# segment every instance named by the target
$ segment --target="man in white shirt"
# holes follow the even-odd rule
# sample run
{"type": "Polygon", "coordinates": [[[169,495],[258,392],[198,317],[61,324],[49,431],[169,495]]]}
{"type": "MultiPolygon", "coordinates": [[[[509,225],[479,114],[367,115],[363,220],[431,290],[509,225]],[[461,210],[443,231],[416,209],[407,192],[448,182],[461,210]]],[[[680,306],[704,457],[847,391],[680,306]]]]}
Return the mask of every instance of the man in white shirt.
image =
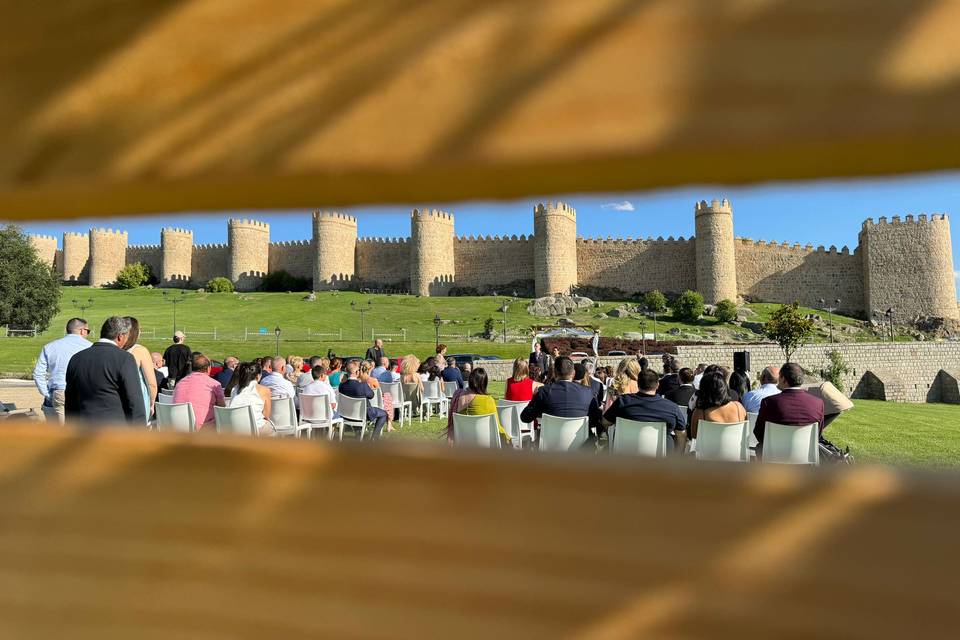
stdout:
{"type": "Polygon", "coordinates": [[[44,398],[43,407],[45,413],[50,412],[54,413],[61,425],[64,421],[64,413],[67,366],[73,355],[90,347],[91,343],[87,340],[90,330],[85,319],[71,318],[66,325],[66,335],[45,345],[38,358],[33,374],[35,385],[44,398]]]}
{"type": "Polygon", "coordinates": [[[760,387],[744,394],[741,402],[748,413],[758,413],[761,402],[764,398],[775,395],[780,393],[777,383],[779,375],[779,367],[772,365],[767,367],[761,372],[760,381],[760,387]]]}
{"type": "Polygon", "coordinates": [[[286,367],[286,362],[284,357],[275,357],[270,363],[270,370],[265,372],[261,378],[260,384],[269,388],[273,397],[291,398],[295,398],[296,394],[293,384],[282,375],[286,367]]]}
{"type": "Polygon", "coordinates": [[[319,365],[312,367],[311,374],[313,381],[304,387],[301,392],[302,395],[328,395],[332,407],[336,406],[337,402],[337,398],[336,393],[329,383],[327,376],[327,372],[322,366],[319,365]]]}

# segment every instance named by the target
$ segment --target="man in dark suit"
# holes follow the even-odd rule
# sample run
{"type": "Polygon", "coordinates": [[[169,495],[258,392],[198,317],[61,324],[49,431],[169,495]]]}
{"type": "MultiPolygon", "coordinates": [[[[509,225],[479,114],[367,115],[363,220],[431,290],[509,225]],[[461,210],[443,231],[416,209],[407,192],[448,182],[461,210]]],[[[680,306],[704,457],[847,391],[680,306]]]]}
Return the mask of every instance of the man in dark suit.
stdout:
{"type": "Polygon", "coordinates": [[[656,394],[660,378],[654,370],[647,369],[640,372],[638,379],[638,393],[620,395],[603,415],[604,424],[613,426],[618,418],[644,422],[666,422],[668,435],[667,444],[668,449],[673,449],[676,432],[684,432],[687,422],[686,407],[682,408],[675,403],[656,394]]]}
{"type": "Polygon", "coordinates": [[[786,363],[779,371],[778,383],[781,393],[764,398],[761,402],[754,430],[754,434],[758,441],[757,451],[759,456],[762,449],[766,423],[771,422],[776,424],[802,426],[817,422],[821,431],[824,423],[824,401],[803,389],[803,368],[794,363],[786,363]]]}
{"type": "Polygon", "coordinates": [[[167,348],[163,354],[163,358],[167,364],[168,370],[168,378],[176,382],[191,373],[192,350],[185,343],[185,334],[181,331],[176,331],[173,337],[174,344],[167,348]]]}
{"type": "Polygon", "coordinates": [[[529,364],[538,366],[544,378],[550,370],[551,360],[550,356],[542,351],[542,347],[540,342],[535,342],[533,346],[533,350],[530,355],[529,360],[529,364]]]}
{"type": "Polygon", "coordinates": [[[458,389],[462,389],[466,386],[461,372],[456,364],[456,360],[452,357],[446,359],[446,365],[441,374],[441,379],[446,382],[456,382],[458,389]]]}
{"type": "Polygon", "coordinates": [[[529,423],[540,418],[545,414],[561,417],[589,417],[590,427],[600,427],[601,411],[594,392],[590,387],[574,382],[574,363],[569,357],[561,356],[554,361],[554,372],[556,381],[538,389],[530,402],[521,413],[521,422],[529,423]]]}
{"type": "Polygon", "coordinates": [[[671,392],[678,388],[680,384],[678,373],[678,367],[676,359],[671,357],[665,357],[663,363],[664,371],[664,375],[660,378],[658,387],[656,393],[661,396],[665,397],[671,392]]]}
{"type": "Polygon", "coordinates": [[[674,389],[665,395],[665,398],[686,409],[688,406],[690,399],[696,391],[693,385],[693,380],[695,375],[693,370],[685,367],[680,369],[677,375],[678,377],[679,386],[674,389]]]}
{"type": "Polygon", "coordinates": [[[224,388],[229,384],[235,370],[239,363],[239,359],[233,356],[228,356],[224,361],[224,368],[215,376],[215,380],[224,388]]]}
{"type": "Polygon", "coordinates": [[[107,319],[101,328],[100,339],[90,348],[79,352],[70,359],[66,373],[65,410],[66,419],[85,423],[89,426],[102,426],[126,423],[143,427],[146,423],[145,406],[139,367],[131,354],[121,348],[126,344],[131,328],[130,322],[122,317],[114,316],[107,319]]]}
{"type": "Polygon", "coordinates": [[[380,364],[381,359],[385,356],[382,339],[376,339],[373,346],[367,349],[365,356],[365,360],[373,361],[375,367],[380,364]]]}
{"type": "MultiPolygon", "coordinates": [[[[348,397],[355,398],[365,398],[371,401],[375,396],[373,390],[365,383],[358,380],[359,364],[358,360],[351,360],[347,365],[345,370],[348,377],[339,386],[339,392],[348,397]]],[[[368,402],[366,417],[368,422],[374,422],[373,439],[378,439],[386,422],[387,416],[384,410],[373,406],[368,402]]]]}

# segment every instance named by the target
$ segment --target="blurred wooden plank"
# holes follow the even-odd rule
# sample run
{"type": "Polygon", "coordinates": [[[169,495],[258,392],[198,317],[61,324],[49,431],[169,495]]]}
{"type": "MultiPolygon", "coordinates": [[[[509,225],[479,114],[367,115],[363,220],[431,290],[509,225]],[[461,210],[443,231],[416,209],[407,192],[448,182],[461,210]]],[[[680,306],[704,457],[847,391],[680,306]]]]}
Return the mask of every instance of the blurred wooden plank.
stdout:
{"type": "Polygon", "coordinates": [[[837,473],[657,464],[587,456],[453,455],[444,449],[328,448],[313,442],[248,441],[225,438],[183,438],[119,431],[80,437],[67,431],[6,426],[0,432],[0,636],[94,638],[432,637],[583,637],[742,638],[746,629],[758,637],[903,638],[922,626],[924,637],[952,637],[958,559],[951,534],[960,524],[956,478],[910,477],[888,470],[860,468],[837,473]]]}
{"type": "Polygon", "coordinates": [[[748,182],[950,169],[960,167],[960,39],[960,3],[956,0],[869,0],[786,2],[774,0],[538,0],[477,2],[473,0],[325,0],[160,0],[122,4],[106,0],[75,0],[52,9],[43,3],[7,3],[0,26],[0,216],[18,219],[208,209],[333,206],[366,203],[513,197],[547,193],[636,189],[705,182],[748,182]]]}

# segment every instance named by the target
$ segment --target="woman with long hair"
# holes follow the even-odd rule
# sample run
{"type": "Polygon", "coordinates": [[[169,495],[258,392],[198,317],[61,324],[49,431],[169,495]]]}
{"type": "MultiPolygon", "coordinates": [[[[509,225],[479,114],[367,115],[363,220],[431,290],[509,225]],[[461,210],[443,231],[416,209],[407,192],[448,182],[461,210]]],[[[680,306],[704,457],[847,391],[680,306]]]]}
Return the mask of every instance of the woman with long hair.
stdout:
{"type": "Polygon", "coordinates": [[[130,353],[134,358],[140,371],[140,382],[147,422],[148,423],[153,412],[158,390],[156,375],[154,368],[153,359],[149,349],[138,343],[140,332],[140,326],[136,317],[129,317],[124,318],[130,322],[131,328],[124,349],[130,353]]]}
{"type": "Polygon", "coordinates": [[[536,390],[543,385],[535,380],[529,375],[530,367],[526,358],[519,357],[514,360],[512,376],[506,381],[506,386],[504,400],[530,402],[536,390]]]}
{"type": "Polygon", "coordinates": [[[612,384],[608,391],[606,401],[604,404],[604,411],[609,408],[617,397],[624,395],[638,393],[639,389],[638,384],[638,380],[641,369],[640,364],[635,358],[623,358],[619,364],[612,384]]]}
{"type": "Polygon", "coordinates": [[[400,369],[401,376],[400,380],[403,391],[404,400],[411,402],[414,414],[418,416],[423,396],[423,389],[422,378],[418,372],[421,366],[419,359],[411,353],[402,358],[402,363],[400,369]]]}
{"type": "Polygon", "coordinates": [[[700,382],[700,386],[695,397],[695,405],[690,422],[690,437],[696,440],[699,420],[721,423],[731,423],[742,422],[747,419],[746,412],[742,405],[738,402],[731,400],[729,389],[722,371],[717,370],[709,373],[705,373],[700,382]]]}
{"type": "Polygon", "coordinates": [[[328,380],[334,390],[335,390],[339,387],[343,373],[342,369],[344,364],[342,359],[334,356],[330,361],[330,370],[328,376],[328,380]]]}
{"type": "Polygon", "coordinates": [[[751,382],[748,376],[744,372],[735,370],[731,375],[729,381],[729,388],[736,393],[736,398],[742,401],[744,395],[751,390],[751,382]]]}
{"type": "Polygon", "coordinates": [[[510,443],[511,439],[500,423],[494,398],[487,393],[488,378],[485,369],[478,367],[471,371],[466,388],[457,390],[451,399],[446,434],[448,441],[454,442],[453,414],[457,413],[464,415],[494,415],[503,443],[510,443]]]}
{"type": "Polygon", "coordinates": [[[275,431],[269,418],[272,406],[270,389],[259,384],[262,371],[258,362],[243,362],[238,365],[226,389],[230,393],[227,402],[228,407],[252,406],[255,423],[260,435],[265,436],[273,435],[275,431]]]}
{"type": "Polygon", "coordinates": [[[283,377],[290,381],[294,386],[296,388],[299,378],[303,371],[304,357],[292,355],[287,358],[287,365],[288,371],[283,374],[283,377]]]}

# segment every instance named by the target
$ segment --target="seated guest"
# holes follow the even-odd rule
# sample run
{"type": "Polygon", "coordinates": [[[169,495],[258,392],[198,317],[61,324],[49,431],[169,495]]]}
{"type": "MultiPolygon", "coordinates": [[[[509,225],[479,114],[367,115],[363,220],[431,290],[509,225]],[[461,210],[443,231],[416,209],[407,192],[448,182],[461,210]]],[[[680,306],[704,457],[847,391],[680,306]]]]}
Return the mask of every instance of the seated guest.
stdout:
{"type": "Polygon", "coordinates": [[[295,398],[296,393],[292,383],[279,372],[285,371],[286,361],[281,355],[272,359],[267,358],[264,364],[265,373],[263,373],[260,380],[260,384],[270,389],[274,397],[295,398]]]}
{"type": "MultiPolygon", "coordinates": [[[[535,392],[532,399],[522,412],[520,418],[522,422],[529,423],[539,419],[545,414],[561,417],[588,417],[591,426],[599,427],[601,412],[593,390],[573,381],[574,375],[574,363],[569,357],[561,356],[554,361],[554,374],[557,381],[543,386],[535,392]]],[[[594,439],[591,433],[588,438],[594,439]]]]}
{"type": "Polygon", "coordinates": [[[666,423],[669,436],[667,443],[668,449],[673,449],[677,433],[685,430],[687,418],[685,408],[681,408],[675,403],[656,394],[660,380],[655,371],[648,369],[640,372],[638,382],[639,392],[631,394],[625,394],[618,397],[606,411],[603,416],[604,424],[610,426],[616,423],[617,418],[621,418],[643,422],[661,422],[666,423]]]}
{"type": "Polygon", "coordinates": [[[423,389],[422,378],[418,372],[422,365],[413,354],[404,356],[401,363],[400,380],[403,391],[404,400],[411,402],[414,415],[418,415],[423,396],[423,389]]]}
{"type": "Polygon", "coordinates": [[[761,401],[754,430],[754,434],[758,442],[756,454],[761,455],[766,423],[770,422],[783,425],[802,426],[817,422],[821,431],[824,424],[824,401],[803,389],[803,368],[797,363],[786,363],[780,369],[778,383],[782,393],[766,397],[761,401]]]}
{"type": "Polygon", "coordinates": [[[503,443],[508,444],[512,441],[500,423],[495,399],[487,394],[487,388],[488,380],[486,372],[483,368],[478,367],[471,372],[467,388],[458,390],[450,400],[450,410],[448,414],[447,435],[449,443],[454,441],[453,415],[457,413],[463,415],[494,415],[503,443]]]}
{"type": "MultiPolygon", "coordinates": [[[[359,380],[360,365],[355,359],[347,363],[345,373],[347,377],[339,386],[339,392],[345,396],[352,398],[365,398],[369,401],[373,399],[375,394],[369,385],[359,380]]],[[[366,413],[367,422],[373,422],[374,426],[372,438],[375,440],[379,438],[387,420],[387,415],[384,410],[374,406],[368,401],[366,413]]]]}
{"type": "Polygon", "coordinates": [[[590,385],[598,396],[598,404],[603,408],[606,395],[606,386],[602,380],[596,375],[596,366],[594,360],[587,360],[583,362],[590,385]]]}
{"type": "Polygon", "coordinates": [[[343,372],[343,360],[337,357],[331,358],[328,378],[331,385],[335,388],[339,386],[343,372]]]}
{"type": "Polygon", "coordinates": [[[678,375],[679,386],[665,396],[669,400],[686,409],[691,398],[695,392],[693,385],[694,373],[692,369],[685,367],[679,370],[678,375]]]}
{"type": "Polygon", "coordinates": [[[469,361],[464,361],[460,368],[461,368],[461,374],[464,379],[469,379],[469,375],[470,375],[473,369],[473,364],[469,361]]]}
{"type": "Polygon", "coordinates": [[[504,399],[510,401],[520,401],[529,402],[532,398],[535,391],[543,385],[537,382],[528,374],[529,366],[525,359],[519,357],[514,360],[513,367],[513,371],[511,377],[507,379],[506,383],[504,399]]]}
{"type": "Polygon", "coordinates": [[[594,373],[594,377],[603,385],[605,389],[608,387],[607,367],[598,367],[594,373]]]}
{"type": "Polygon", "coordinates": [[[719,423],[731,423],[742,422],[746,420],[746,411],[739,402],[731,400],[729,389],[722,371],[716,370],[709,372],[705,372],[701,380],[700,387],[696,395],[696,404],[690,420],[690,438],[696,439],[698,426],[700,420],[719,423]]]}
{"type": "Polygon", "coordinates": [[[607,393],[605,408],[609,408],[617,397],[621,395],[632,394],[639,392],[638,381],[639,375],[641,371],[639,362],[635,359],[631,358],[623,358],[619,364],[611,386],[607,393]]]}
{"type": "Polygon", "coordinates": [[[441,379],[441,369],[435,364],[428,368],[427,375],[427,381],[435,381],[441,379]]]}
{"type": "Polygon", "coordinates": [[[742,398],[742,403],[747,412],[752,413],[757,413],[761,402],[764,398],[781,393],[777,383],[779,375],[779,367],[771,365],[764,368],[760,375],[760,385],[757,389],[747,392],[742,398]]]}
{"type": "Polygon", "coordinates": [[[657,390],[657,394],[664,397],[671,392],[680,386],[678,374],[678,367],[676,359],[664,354],[664,374],[661,378],[657,390]]]}
{"type": "Polygon", "coordinates": [[[458,389],[463,389],[465,386],[464,380],[453,356],[446,359],[446,365],[441,374],[442,380],[446,382],[456,382],[458,389]]]}
{"type": "Polygon", "coordinates": [[[370,375],[379,381],[383,373],[387,371],[389,366],[389,360],[385,357],[381,357],[376,359],[368,359],[375,365],[371,371],[370,375]]]}
{"type": "Polygon", "coordinates": [[[271,390],[259,384],[259,380],[261,376],[261,368],[258,362],[239,363],[236,373],[228,385],[226,391],[229,395],[227,407],[252,406],[255,424],[260,436],[273,436],[275,432],[270,416],[272,406],[271,395],[271,390]]]}
{"type": "Polygon", "coordinates": [[[694,380],[693,384],[695,389],[698,389],[700,380],[708,365],[705,363],[699,363],[694,371],[694,380]]]}
{"type": "Polygon", "coordinates": [[[598,381],[592,379],[590,368],[587,366],[593,364],[585,361],[575,364],[574,380],[582,385],[591,389],[596,397],[598,406],[603,407],[604,391],[605,391],[598,381]]]}
{"type": "MultiPolygon", "coordinates": [[[[358,378],[362,383],[366,384],[373,390],[380,388],[380,381],[372,373],[375,364],[371,361],[366,360],[361,363],[358,378]]],[[[382,404],[382,408],[385,412],[387,417],[387,431],[390,432],[394,430],[392,425],[393,421],[394,409],[393,397],[391,393],[387,392],[381,392],[382,404]]]]}
{"type": "Polygon", "coordinates": [[[421,381],[430,381],[429,372],[430,366],[429,362],[420,363],[417,369],[417,373],[421,381]]]}
{"type": "Polygon", "coordinates": [[[834,385],[828,381],[804,385],[807,392],[821,399],[824,404],[824,421],[820,430],[821,432],[835,420],[841,413],[854,407],[853,403],[834,385]]]}
{"type": "Polygon", "coordinates": [[[221,386],[221,388],[225,388],[230,381],[239,362],[239,358],[232,356],[228,356],[224,361],[224,367],[214,378],[221,386]]]}
{"type": "Polygon", "coordinates": [[[648,359],[639,352],[638,353],[637,360],[640,366],[640,371],[644,371],[649,368],[649,363],[648,359]]]}
{"type": "Polygon", "coordinates": [[[542,386],[543,373],[539,366],[535,364],[530,364],[529,366],[528,373],[529,377],[536,383],[536,387],[533,391],[542,386]]]}
{"type": "Polygon", "coordinates": [[[304,360],[301,356],[290,355],[286,362],[284,378],[285,378],[296,388],[297,381],[303,372],[303,366],[304,360]]]}
{"type": "Polygon", "coordinates": [[[743,396],[751,390],[751,381],[744,371],[734,370],[730,375],[730,377],[728,381],[732,394],[735,393],[738,398],[742,400],[743,396]]]}
{"type": "Polygon", "coordinates": [[[158,391],[168,389],[167,367],[164,366],[164,361],[161,354],[157,352],[153,352],[151,355],[154,365],[154,370],[158,391]]]}
{"type": "Polygon", "coordinates": [[[337,394],[329,383],[326,370],[319,364],[313,367],[310,374],[312,379],[310,383],[304,386],[301,391],[301,395],[325,395],[329,398],[331,408],[337,407],[337,394]]]}
{"type": "Polygon", "coordinates": [[[400,373],[396,371],[391,370],[389,358],[385,356],[380,359],[380,365],[374,372],[378,369],[382,370],[380,374],[377,376],[380,381],[389,383],[398,382],[400,381],[400,373]]]}
{"type": "Polygon", "coordinates": [[[321,366],[326,373],[327,367],[322,365],[323,359],[321,356],[315,355],[309,359],[309,370],[300,374],[297,379],[295,386],[298,393],[302,393],[304,388],[309,385],[312,384],[315,379],[313,376],[313,369],[318,366],[321,366]]]}
{"type": "Polygon", "coordinates": [[[196,422],[197,430],[215,430],[215,423],[214,406],[226,407],[223,388],[217,380],[209,376],[210,362],[208,358],[201,353],[193,353],[191,360],[191,373],[179,381],[174,390],[173,403],[188,403],[192,405],[196,422]]]}

